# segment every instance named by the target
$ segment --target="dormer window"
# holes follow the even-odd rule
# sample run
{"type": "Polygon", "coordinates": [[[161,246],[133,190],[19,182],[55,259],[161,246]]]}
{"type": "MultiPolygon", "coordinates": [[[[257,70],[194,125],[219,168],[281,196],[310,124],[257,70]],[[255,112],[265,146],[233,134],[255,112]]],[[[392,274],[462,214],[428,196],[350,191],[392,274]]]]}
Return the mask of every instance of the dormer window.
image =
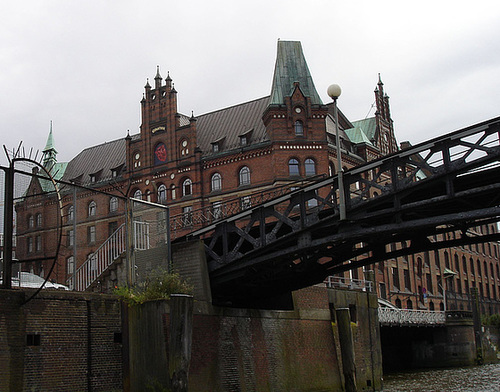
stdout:
{"type": "Polygon", "coordinates": [[[249,144],[250,144],[251,136],[253,131],[253,127],[252,129],[248,130],[243,133],[239,135],[239,142],[240,146],[245,146],[249,144]]]}
{"type": "Polygon", "coordinates": [[[95,183],[96,181],[96,176],[95,174],[91,174],[89,175],[90,179],[90,183],[95,183]]]}
{"type": "Polygon", "coordinates": [[[215,153],[222,151],[225,137],[222,137],[218,139],[212,142],[211,141],[212,148],[212,152],[215,153]]]}
{"type": "Polygon", "coordinates": [[[123,165],[118,165],[120,166],[111,169],[111,177],[114,178],[118,177],[122,171],[123,165]]]}

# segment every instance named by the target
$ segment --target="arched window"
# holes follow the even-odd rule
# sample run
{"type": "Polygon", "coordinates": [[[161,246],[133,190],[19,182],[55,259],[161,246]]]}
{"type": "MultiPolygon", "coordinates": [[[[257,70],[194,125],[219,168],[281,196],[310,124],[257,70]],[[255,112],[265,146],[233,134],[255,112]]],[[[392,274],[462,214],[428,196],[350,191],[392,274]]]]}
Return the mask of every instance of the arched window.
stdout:
{"type": "Polygon", "coordinates": [[[463,272],[466,276],[467,272],[467,265],[466,258],[467,257],[463,256],[462,257],[463,272]]]}
{"type": "Polygon", "coordinates": [[[299,168],[299,161],[296,159],[293,158],[289,160],[288,164],[289,172],[289,176],[298,176],[300,175],[299,168]]]}
{"type": "Polygon", "coordinates": [[[172,184],[171,187],[171,194],[172,200],[175,200],[176,198],[176,188],[174,184],[172,184]]]}
{"type": "Polygon", "coordinates": [[[305,175],[307,176],[311,176],[316,175],[315,161],[312,159],[309,158],[305,160],[305,175]]]}
{"type": "Polygon", "coordinates": [[[295,129],[295,135],[298,136],[304,136],[304,130],[302,121],[298,120],[296,120],[294,125],[295,129]]]}
{"type": "Polygon", "coordinates": [[[218,191],[222,189],[222,178],[220,174],[218,173],[214,173],[211,178],[211,190],[214,191],[218,191]]]}
{"type": "Polygon", "coordinates": [[[188,196],[192,194],[192,181],[188,178],[183,181],[182,189],[183,195],[184,196],[188,196]]]}
{"type": "Polygon", "coordinates": [[[245,185],[249,185],[250,183],[250,169],[246,166],[245,166],[241,168],[239,172],[239,184],[240,186],[245,185]]]}
{"type": "Polygon", "coordinates": [[[481,273],[481,264],[479,258],[477,261],[477,275],[479,276],[483,275],[481,273]]]}
{"type": "Polygon", "coordinates": [[[470,261],[470,265],[471,275],[472,275],[476,274],[474,272],[474,263],[472,258],[470,258],[469,263],[470,261]]]}
{"type": "Polygon", "coordinates": [[[96,214],[96,205],[95,201],[91,201],[88,206],[88,215],[89,217],[97,215],[96,214]]]}
{"type": "Polygon", "coordinates": [[[72,222],[74,219],[74,206],[72,205],[68,207],[67,216],[68,222],[72,222]]]}
{"type": "Polygon", "coordinates": [[[34,226],[34,216],[32,215],[31,214],[28,218],[28,228],[33,228],[34,226]]]}
{"type": "Polygon", "coordinates": [[[400,310],[402,306],[401,301],[398,297],[395,301],[395,306],[399,308],[400,310]]]}
{"type": "Polygon", "coordinates": [[[160,184],[158,187],[158,191],[157,196],[158,203],[165,203],[167,199],[167,189],[165,185],[164,184],[160,184]]]}
{"type": "Polygon", "coordinates": [[[133,194],[133,198],[137,199],[142,200],[142,193],[140,189],[137,189],[133,194]]]}
{"type": "Polygon", "coordinates": [[[43,214],[39,213],[37,214],[36,215],[36,227],[41,227],[42,225],[42,215],[43,214]]]}
{"type": "Polygon", "coordinates": [[[411,300],[409,298],[407,301],[407,309],[413,309],[413,304],[411,300]]]}
{"type": "Polygon", "coordinates": [[[430,311],[434,311],[435,309],[434,302],[430,301],[429,304],[429,309],[430,311]]]}
{"type": "Polygon", "coordinates": [[[333,163],[330,162],[328,167],[329,173],[328,171],[329,176],[333,176],[335,173],[335,168],[333,164],[333,163]]]}
{"type": "Polygon", "coordinates": [[[118,198],[116,197],[111,197],[109,203],[109,208],[110,212],[116,212],[118,209],[118,198]]]}

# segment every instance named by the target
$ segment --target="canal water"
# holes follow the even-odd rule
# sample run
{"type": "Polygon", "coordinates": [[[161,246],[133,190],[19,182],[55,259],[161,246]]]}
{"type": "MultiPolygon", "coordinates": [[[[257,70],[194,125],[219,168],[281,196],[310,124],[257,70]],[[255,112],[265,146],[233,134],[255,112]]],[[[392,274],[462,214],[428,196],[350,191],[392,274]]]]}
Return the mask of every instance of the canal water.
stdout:
{"type": "Polygon", "coordinates": [[[500,392],[500,364],[491,364],[487,365],[462,368],[423,370],[403,372],[384,375],[384,392],[400,392],[404,391],[419,392],[454,392],[458,391],[485,392],[500,392]]]}

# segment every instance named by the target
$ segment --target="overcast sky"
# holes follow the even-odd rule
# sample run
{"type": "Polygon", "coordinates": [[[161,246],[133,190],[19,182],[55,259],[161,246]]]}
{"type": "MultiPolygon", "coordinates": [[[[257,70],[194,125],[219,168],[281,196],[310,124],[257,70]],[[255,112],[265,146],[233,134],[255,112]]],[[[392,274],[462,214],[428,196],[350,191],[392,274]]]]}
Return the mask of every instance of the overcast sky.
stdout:
{"type": "MultiPolygon", "coordinates": [[[[63,1],[26,0],[1,2],[0,7],[0,144],[12,149],[22,141],[26,149],[43,150],[52,120],[59,161],[68,161],[84,148],[138,132],[140,123],[140,102],[147,78],[154,79],[157,64],[163,77],[169,72],[178,93],[179,112],[198,115],[267,95],[270,91],[278,40],[300,40],[317,89],[324,102],[329,101],[325,90],[330,83],[338,83],[344,89],[339,101],[340,109],[353,121],[373,114],[374,90],[380,72],[390,101],[397,139],[415,143],[500,115],[499,95],[500,57],[500,1],[409,1],[261,0],[245,1],[169,0],[63,1]]],[[[0,164],[7,161],[2,150],[0,164]]]]}

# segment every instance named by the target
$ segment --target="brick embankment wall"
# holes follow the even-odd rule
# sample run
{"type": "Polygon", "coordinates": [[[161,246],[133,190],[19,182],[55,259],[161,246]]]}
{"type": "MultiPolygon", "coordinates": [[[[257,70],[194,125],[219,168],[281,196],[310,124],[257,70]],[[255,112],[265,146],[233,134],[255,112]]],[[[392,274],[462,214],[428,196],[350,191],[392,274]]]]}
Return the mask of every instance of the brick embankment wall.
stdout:
{"type": "Polygon", "coordinates": [[[121,318],[121,304],[115,297],[109,296],[66,292],[42,291],[37,297],[23,305],[23,301],[32,294],[18,290],[0,290],[0,379],[0,391],[7,391],[118,391],[123,389],[121,318]]]}

